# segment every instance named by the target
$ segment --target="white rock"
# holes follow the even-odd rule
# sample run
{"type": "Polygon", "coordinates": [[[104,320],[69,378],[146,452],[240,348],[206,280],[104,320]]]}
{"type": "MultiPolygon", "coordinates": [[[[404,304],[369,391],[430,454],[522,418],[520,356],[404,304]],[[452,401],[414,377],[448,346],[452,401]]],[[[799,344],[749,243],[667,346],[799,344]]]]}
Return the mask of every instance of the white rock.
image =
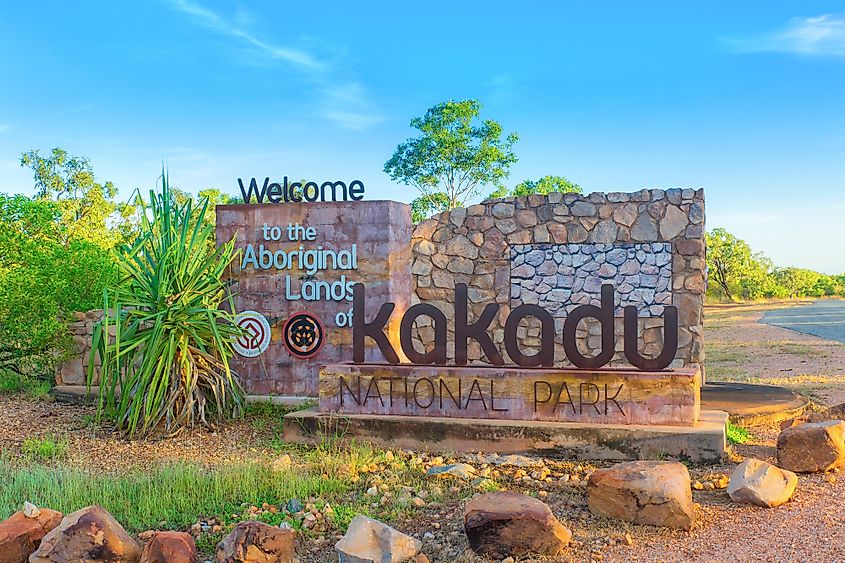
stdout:
{"type": "Polygon", "coordinates": [[[359,514],[353,518],[345,535],[335,546],[338,555],[339,563],[402,563],[418,554],[422,546],[420,541],[398,531],[383,523],[359,514]]]}
{"type": "Polygon", "coordinates": [[[27,518],[37,518],[40,514],[40,509],[35,505],[27,501],[25,501],[23,505],[22,511],[27,518]]]}
{"type": "Polygon", "coordinates": [[[786,503],[793,495],[798,481],[797,475],[790,471],[781,469],[764,461],[748,458],[739,465],[731,475],[727,491],[732,500],[739,503],[747,503],[765,507],[774,507],[786,503]]]}

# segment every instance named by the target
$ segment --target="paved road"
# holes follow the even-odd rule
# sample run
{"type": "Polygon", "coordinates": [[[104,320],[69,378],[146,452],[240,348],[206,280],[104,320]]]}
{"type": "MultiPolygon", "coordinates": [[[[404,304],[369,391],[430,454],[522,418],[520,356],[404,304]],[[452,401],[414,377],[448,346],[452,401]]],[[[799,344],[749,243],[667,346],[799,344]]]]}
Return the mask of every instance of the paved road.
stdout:
{"type": "Polygon", "coordinates": [[[794,330],[799,332],[845,343],[845,300],[839,299],[823,299],[804,306],[767,311],[760,321],[768,324],[794,330]]]}

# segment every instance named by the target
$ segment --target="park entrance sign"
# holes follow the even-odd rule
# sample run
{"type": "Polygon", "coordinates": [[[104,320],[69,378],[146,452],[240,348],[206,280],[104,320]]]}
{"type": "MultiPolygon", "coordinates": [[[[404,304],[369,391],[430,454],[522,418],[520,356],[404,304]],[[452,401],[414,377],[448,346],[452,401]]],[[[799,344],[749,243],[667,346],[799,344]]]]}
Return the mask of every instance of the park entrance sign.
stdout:
{"type": "Polygon", "coordinates": [[[285,428],[286,440],[316,442],[329,431],[399,446],[503,451],[570,450],[573,455],[616,458],[673,455],[716,461],[725,450],[724,414],[701,410],[704,270],[704,203],[702,190],[645,190],[634,193],[554,194],[503,199],[451,210],[412,227],[408,205],[384,201],[359,201],[330,187],[338,182],[267,182],[241,182],[255,204],[218,206],[218,240],[234,237],[241,254],[231,273],[246,332],[234,365],[250,394],[319,398],[316,409],[292,414],[285,428]]]}
{"type": "MultiPolygon", "coordinates": [[[[410,214],[407,205],[385,201],[332,201],[312,203],[292,201],[284,205],[253,204],[217,206],[217,240],[230,240],[234,235],[239,255],[231,268],[238,320],[246,332],[235,344],[236,355],[232,367],[242,376],[246,391],[251,394],[303,397],[316,396],[319,367],[327,363],[347,361],[352,355],[352,286],[356,283],[366,284],[372,301],[392,301],[401,312],[408,307],[413,291],[410,274],[411,250],[408,242],[411,235],[410,214]]],[[[371,361],[382,361],[377,348],[372,346],[364,354],[371,361]]],[[[384,326],[389,334],[398,333],[399,324],[397,320],[384,326]]]]}

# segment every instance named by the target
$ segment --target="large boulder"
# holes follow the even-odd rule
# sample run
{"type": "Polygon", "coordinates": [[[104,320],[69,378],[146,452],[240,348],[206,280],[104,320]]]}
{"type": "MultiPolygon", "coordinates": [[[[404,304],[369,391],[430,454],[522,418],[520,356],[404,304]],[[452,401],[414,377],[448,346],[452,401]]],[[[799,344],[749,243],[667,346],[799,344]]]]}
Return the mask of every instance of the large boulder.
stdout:
{"type": "Polygon", "coordinates": [[[748,458],[741,463],[731,475],[727,491],[732,500],[736,502],[752,504],[765,507],[775,507],[785,503],[792,497],[798,482],[797,476],[794,472],[781,469],[764,461],[748,458]]]}
{"type": "Polygon", "coordinates": [[[799,472],[814,472],[825,471],[842,466],[845,462],[845,422],[838,420],[815,423],[807,423],[787,428],[780,433],[777,442],[777,458],[779,466],[790,471],[799,472]]]}
{"type": "Polygon", "coordinates": [[[21,563],[26,562],[30,555],[35,551],[43,537],[61,523],[63,513],[48,509],[37,509],[33,511],[27,511],[28,515],[23,511],[16,512],[10,517],[0,523],[0,563],[21,563]]]}
{"type": "Polygon", "coordinates": [[[465,530],[470,546],[477,554],[499,559],[530,554],[554,556],[562,552],[571,540],[571,532],[559,522],[547,505],[535,498],[515,492],[494,492],[480,495],[470,500],[465,507],[464,516],[465,530]]]}
{"type": "Polygon", "coordinates": [[[104,509],[96,504],[76,511],[64,517],[59,525],[44,536],[38,549],[30,556],[29,563],[64,563],[72,561],[122,563],[135,563],[139,560],[141,549],[116,520],[104,509]]]}
{"type": "Polygon", "coordinates": [[[692,498],[689,472],[683,464],[677,462],[635,461],[616,464],[610,468],[596,470],[590,476],[587,487],[589,508],[594,514],[630,522],[687,530],[694,526],[695,514],[692,498]]]}
{"type": "Polygon", "coordinates": [[[162,531],[154,534],[144,547],[139,563],[197,563],[197,552],[195,542],[192,536],[186,532],[162,531]]]}
{"type": "Polygon", "coordinates": [[[237,524],[229,534],[218,544],[216,552],[216,563],[295,563],[296,533],[293,529],[275,527],[256,521],[247,521],[237,524]]]}
{"type": "Polygon", "coordinates": [[[402,563],[418,555],[421,548],[421,542],[378,521],[359,514],[353,518],[344,537],[335,545],[339,563],[402,563]]]}

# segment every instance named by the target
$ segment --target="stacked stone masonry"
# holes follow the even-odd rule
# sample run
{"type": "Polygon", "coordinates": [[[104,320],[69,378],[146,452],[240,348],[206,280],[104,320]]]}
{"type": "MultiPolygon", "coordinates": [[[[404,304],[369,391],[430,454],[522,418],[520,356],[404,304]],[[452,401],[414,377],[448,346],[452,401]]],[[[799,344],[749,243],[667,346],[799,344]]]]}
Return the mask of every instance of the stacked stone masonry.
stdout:
{"type": "MultiPolygon", "coordinates": [[[[89,311],[85,313],[76,313],[76,320],[68,326],[72,339],[72,348],[70,357],[56,367],[56,385],[84,385],[90,360],[93,335],[96,323],[102,319],[103,309],[89,311]]],[[[94,385],[98,385],[100,363],[99,358],[95,356],[94,385]]]]}
{"type": "MultiPolygon", "coordinates": [[[[416,290],[414,302],[429,302],[451,314],[455,283],[467,283],[472,321],[490,301],[500,304],[499,314],[490,327],[492,338],[504,355],[504,322],[511,308],[523,303],[540,303],[559,319],[554,353],[558,366],[567,366],[561,338],[562,320],[568,311],[582,303],[597,303],[601,283],[612,283],[616,289],[616,351],[610,366],[624,366],[621,306],[637,305],[641,322],[640,349],[645,355],[658,355],[662,349],[662,306],[672,304],[679,309],[679,347],[672,367],[701,366],[703,359],[703,305],[706,279],[704,232],[704,195],[701,189],[652,190],[631,193],[553,194],[491,200],[465,208],[457,208],[418,224],[413,233],[413,274],[416,290]]],[[[578,344],[583,353],[596,354],[601,344],[598,323],[582,322],[578,330],[578,344]]],[[[526,318],[517,334],[525,353],[535,352],[540,342],[540,323],[526,318]]],[[[420,316],[416,324],[417,348],[422,350],[433,341],[434,332],[429,319],[420,316]]],[[[470,339],[469,360],[483,362],[480,347],[470,339]]],[[[454,358],[454,328],[451,322],[447,341],[449,359],[454,358]]]]}

